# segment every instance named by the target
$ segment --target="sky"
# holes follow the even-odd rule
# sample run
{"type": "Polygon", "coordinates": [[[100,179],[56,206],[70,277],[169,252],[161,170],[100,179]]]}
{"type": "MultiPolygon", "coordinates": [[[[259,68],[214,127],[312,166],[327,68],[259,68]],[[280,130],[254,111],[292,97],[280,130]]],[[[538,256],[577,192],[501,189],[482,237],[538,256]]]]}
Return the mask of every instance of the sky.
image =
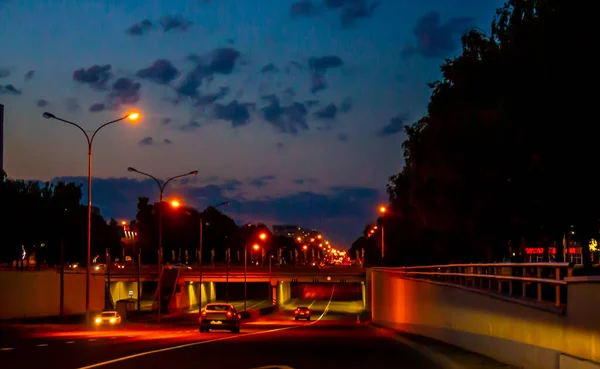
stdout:
{"type": "Polygon", "coordinates": [[[223,201],[231,201],[230,207],[220,209],[240,223],[293,224],[318,230],[339,246],[346,249],[377,216],[377,206],[388,201],[386,186],[389,176],[398,173],[403,165],[401,145],[406,138],[402,127],[419,119],[425,113],[430,93],[426,84],[440,78],[439,67],[445,59],[460,54],[460,36],[471,27],[488,33],[495,9],[502,5],[502,0],[187,0],[67,1],[49,0],[0,0],[0,103],[5,104],[4,167],[10,178],[49,181],[65,180],[85,184],[87,172],[87,144],[84,135],[73,126],[41,117],[44,111],[77,123],[90,133],[104,123],[136,111],[142,114],[137,122],[123,121],[103,128],[93,141],[93,202],[106,218],[134,219],[139,195],[158,200],[157,183],[127,170],[129,166],[163,179],[197,170],[198,176],[170,182],[164,196],[201,209],[223,201]]]}

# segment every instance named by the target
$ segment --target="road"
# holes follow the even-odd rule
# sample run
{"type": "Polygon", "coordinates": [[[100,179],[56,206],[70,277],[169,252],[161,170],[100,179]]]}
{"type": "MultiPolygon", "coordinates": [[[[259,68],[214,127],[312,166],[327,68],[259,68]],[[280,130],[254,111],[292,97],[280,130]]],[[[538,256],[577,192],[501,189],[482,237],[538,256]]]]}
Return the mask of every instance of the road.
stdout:
{"type": "Polygon", "coordinates": [[[9,342],[3,337],[0,348],[0,361],[3,369],[56,366],[67,369],[72,368],[86,369],[99,368],[115,369],[175,367],[179,369],[191,368],[248,369],[275,366],[298,369],[365,368],[408,368],[433,369],[442,367],[432,359],[389,332],[358,323],[355,312],[360,309],[359,303],[297,300],[276,314],[251,322],[244,323],[240,334],[212,332],[200,334],[195,326],[167,327],[158,329],[129,327],[113,331],[56,332],[52,331],[20,338],[10,335],[15,341],[9,342]],[[310,306],[313,319],[309,322],[294,322],[292,309],[296,306],[310,306]]]}

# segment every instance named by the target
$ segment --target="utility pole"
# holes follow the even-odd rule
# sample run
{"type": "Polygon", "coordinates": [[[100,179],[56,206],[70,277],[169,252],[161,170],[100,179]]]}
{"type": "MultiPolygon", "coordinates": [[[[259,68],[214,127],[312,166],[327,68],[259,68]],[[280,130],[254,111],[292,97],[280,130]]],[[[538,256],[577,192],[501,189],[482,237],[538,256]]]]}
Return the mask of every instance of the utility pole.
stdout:
{"type": "Polygon", "coordinates": [[[0,174],[4,175],[3,174],[4,172],[3,161],[4,138],[4,105],[0,103],[0,174]]]}

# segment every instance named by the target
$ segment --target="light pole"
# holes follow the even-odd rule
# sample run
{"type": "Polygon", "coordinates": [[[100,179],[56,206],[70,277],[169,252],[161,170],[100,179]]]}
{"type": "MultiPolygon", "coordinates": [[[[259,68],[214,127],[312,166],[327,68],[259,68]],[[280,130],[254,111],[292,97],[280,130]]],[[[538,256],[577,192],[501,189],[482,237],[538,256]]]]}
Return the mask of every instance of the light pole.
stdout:
{"type": "MultiPolygon", "coordinates": [[[[202,309],[202,288],[203,274],[202,263],[203,241],[203,213],[200,213],[200,221],[199,238],[200,236],[199,243],[198,257],[199,275],[199,285],[198,300],[199,314],[201,317],[202,309]]],[[[227,206],[230,205],[230,201],[226,201],[211,207],[216,208],[223,206],[227,206]]]]}
{"type": "Polygon", "coordinates": [[[86,323],[90,325],[90,292],[91,278],[90,274],[91,246],[91,227],[92,205],[92,148],[94,139],[97,133],[103,128],[109,125],[128,119],[134,121],[140,117],[139,113],[131,113],[118,119],[107,122],[103,124],[93,131],[91,135],[79,125],[75,123],[56,116],[48,112],[45,112],[41,115],[46,119],[54,119],[71,125],[79,129],[84,135],[87,141],[88,147],[87,195],[88,196],[87,213],[87,249],[86,272],[86,288],[85,297],[86,323]]]}
{"type": "MultiPolygon", "coordinates": [[[[385,253],[385,246],[384,229],[383,220],[382,218],[381,227],[381,237],[382,247],[381,254],[382,260],[383,260],[385,253]]],[[[387,212],[387,208],[384,206],[380,206],[379,211],[383,218],[383,215],[387,212]]]]}
{"type": "MultiPolygon", "coordinates": [[[[248,310],[247,309],[247,252],[248,244],[246,244],[244,248],[244,311],[248,310]]],[[[259,238],[263,241],[268,237],[265,233],[260,233],[259,238]]],[[[260,248],[259,244],[254,244],[253,247],[254,250],[259,250],[260,248]]]]}
{"type": "Polygon", "coordinates": [[[162,298],[161,291],[162,257],[162,253],[163,219],[163,199],[164,191],[168,183],[175,179],[176,179],[188,176],[196,176],[199,171],[193,171],[172,177],[161,183],[161,181],[148,173],[142,172],[132,167],[126,168],[130,172],[134,172],[153,179],[157,183],[159,190],[159,205],[158,209],[159,215],[159,239],[158,262],[158,272],[157,295],[157,321],[160,322],[161,310],[161,302],[162,298]]]}

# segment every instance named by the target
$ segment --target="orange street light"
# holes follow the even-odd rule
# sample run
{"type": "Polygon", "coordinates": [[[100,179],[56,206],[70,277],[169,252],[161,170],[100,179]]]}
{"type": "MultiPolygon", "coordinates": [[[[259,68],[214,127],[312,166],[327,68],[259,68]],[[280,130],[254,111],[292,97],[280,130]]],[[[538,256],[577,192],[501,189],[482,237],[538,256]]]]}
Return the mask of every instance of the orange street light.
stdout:
{"type": "Polygon", "coordinates": [[[318,235],[317,237],[318,239],[322,239],[322,235],[318,235]]]}
{"type": "Polygon", "coordinates": [[[315,240],[316,239],[312,238],[311,237],[310,242],[314,242],[315,240]]]}
{"type": "Polygon", "coordinates": [[[259,236],[259,237],[261,240],[265,240],[267,237],[268,236],[264,233],[261,233],[259,236]]]}
{"type": "Polygon", "coordinates": [[[170,204],[171,204],[172,207],[177,208],[180,206],[180,202],[176,200],[172,200],[170,204]]]}
{"type": "Polygon", "coordinates": [[[300,242],[302,241],[302,238],[301,237],[297,237],[297,241],[300,242]]]}
{"type": "Polygon", "coordinates": [[[305,244],[303,247],[303,250],[307,250],[307,246],[305,244]]]}
{"type": "Polygon", "coordinates": [[[261,247],[257,244],[254,244],[253,247],[254,250],[259,250],[260,248],[261,247]]]}
{"type": "Polygon", "coordinates": [[[140,115],[138,112],[132,112],[126,117],[131,121],[135,121],[139,119],[140,115]]]}
{"type": "Polygon", "coordinates": [[[374,230],[378,229],[378,226],[374,226],[373,229],[376,229],[374,230]]]}
{"type": "Polygon", "coordinates": [[[123,220],[122,222],[121,220],[121,225],[123,225],[123,226],[127,224],[127,221],[123,220]]]}
{"type": "Polygon", "coordinates": [[[385,206],[381,206],[379,209],[379,212],[383,214],[383,213],[387,212],[387,208],[385,206]]]}

